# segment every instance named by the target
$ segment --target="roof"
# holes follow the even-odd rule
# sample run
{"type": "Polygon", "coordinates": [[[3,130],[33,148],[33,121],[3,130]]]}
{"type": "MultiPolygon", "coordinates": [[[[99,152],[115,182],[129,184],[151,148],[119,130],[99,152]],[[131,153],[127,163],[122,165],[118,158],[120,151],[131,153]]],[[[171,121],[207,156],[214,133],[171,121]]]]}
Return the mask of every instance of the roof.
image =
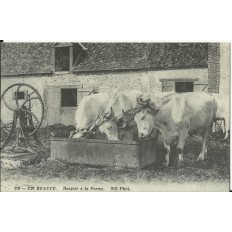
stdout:
{"type": "Polygon", "coordinates": [[[82,43],[87,49],[88,56],[85,56],[81,63],[74,67],[73,72],[94,71],[101,71],[141,69],[168,69],[191,68],[201,67],[202,68],[207,68],[208,52],[208,43],[82,43]]]}
{"type": "Polygon", "coordinates": [[[55,43],[51,46],[56,47],[69,47],[74,46],[70,43],[62,43],[59,42],[55,43]]]}
{"type": "Polygon", "coordinates": [[[16,75],[21,74],[32,75],[39,73],[51,74],[54,69],[54,47],[73,46],[74,72],[87,72],[129,70],[141,70],[153,69],[158,70],[188,68],[208,68],[208,43],[1,43],[1,75],[16,75]]]}
{"type": "Polygon", "coordinates": [[[1,75],[11,75],[45,73],[51,73],[52,65],[52,55],[53,57],[52,48],[52,43],[18,43],[2,42],[1,45],[1,75]]]}

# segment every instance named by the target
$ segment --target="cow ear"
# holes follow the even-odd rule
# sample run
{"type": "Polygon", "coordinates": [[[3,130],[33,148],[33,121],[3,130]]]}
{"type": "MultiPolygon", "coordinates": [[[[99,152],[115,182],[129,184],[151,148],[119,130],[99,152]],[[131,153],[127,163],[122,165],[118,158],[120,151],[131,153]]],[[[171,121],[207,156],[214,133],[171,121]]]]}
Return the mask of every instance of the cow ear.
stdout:
{"type": "Polygon", "coordinates": [[[149,108],[154,109],[152,110],[156,110],[160,109],[160,108],[162,105],[160,101],[161,100],[158,100],[154,101],[150,101],[149,104],[149,108]]]}
{"type": "Polygon", "coordinates": [[[148,113],[150,113],[154,115],[159,111],[159,107],[153,102],[150,101],[149,104],[148,113]]]}
{"type": "Polygon", "coordinates": [[[155,103],[150,101],[148,105],[148,106],[150,109],[155,111],[155,110],[159,108],[155,103]]]}

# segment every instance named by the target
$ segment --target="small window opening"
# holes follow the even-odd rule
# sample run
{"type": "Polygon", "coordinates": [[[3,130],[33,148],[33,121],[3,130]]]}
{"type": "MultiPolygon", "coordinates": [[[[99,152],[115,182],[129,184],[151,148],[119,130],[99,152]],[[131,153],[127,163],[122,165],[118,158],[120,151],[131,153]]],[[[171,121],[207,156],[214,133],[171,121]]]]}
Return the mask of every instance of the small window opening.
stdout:
{"type": "Polygon", "coordinates": [[[55,50],[55,70],[56,72],[63,71],[69,71],[69,47],[56,47],[55,50]]]}
{"type": "Polygon", "coordinates": [[[77,107],[77,88],[67,88],[65,89],[61,89],[61,107],[77,107]]]}
{"type": "Polygon", "coordinates": [[[194,84],[194,82],[175,82],[175,92],[181,93],[182,92],[193,92],[194,84]]]}

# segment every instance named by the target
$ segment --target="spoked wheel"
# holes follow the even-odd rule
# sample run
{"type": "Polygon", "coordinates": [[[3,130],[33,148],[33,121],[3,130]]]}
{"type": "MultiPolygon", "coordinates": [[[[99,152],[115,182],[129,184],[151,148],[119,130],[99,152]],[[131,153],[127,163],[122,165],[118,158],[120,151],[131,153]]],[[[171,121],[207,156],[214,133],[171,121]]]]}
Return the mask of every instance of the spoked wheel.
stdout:
{"type": "Polygon", "coordinates": [[[5,124],[3,124],[1,119],[0,118],[1,127],[2,131],[3,129],[5,133],[7,134],[11,133],[10,132],[11,126],[12,128],[13,121],[9,123],[5,124]]]}
{"type": "Polygon", "coordinates": [[[44,107],[42,99],[40,95],[36,89],[32,86],[24,83],[20,83],[18,84],[14,84],[10,86],[2,93],[1,98],[1,150],[8,144],[11,138],[15,131],[19,131],[22,137],[24,137],[26,141],[28,137],[33,136],[37,141],[36,132],[40,127],[42,123],[44,115],[44,107]]]}
{"type": "Polygon", "coordinates": [[[13,119],[12,118],[12,122],[7,124],[3,124],[1,119],[1,150],[5,147],[10,140],[10,139],[13,135],[15,131],[15,124],[13,119]]]}

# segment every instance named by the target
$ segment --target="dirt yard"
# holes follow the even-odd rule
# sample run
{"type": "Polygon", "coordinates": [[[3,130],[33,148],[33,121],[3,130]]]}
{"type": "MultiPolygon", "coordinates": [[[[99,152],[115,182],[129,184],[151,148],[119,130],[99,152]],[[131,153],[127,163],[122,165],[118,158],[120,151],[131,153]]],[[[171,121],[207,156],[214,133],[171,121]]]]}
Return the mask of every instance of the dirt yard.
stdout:
{"type": "Polygon", "coordinates": [[[125,191],[190,191],[229,191],[230,165],[230,151],[229,140],[222,140],[222,133],[211,134],[208,149],[208,157],[205,161],[196,162],[197,157],[200,152],[201,144],[201,138],[198,136],[194,136],[188,139],[185,147],[184,156],[185,161],[181,167],[177,167],[177,161],[175,152],[171,152],[171,162],[170,167],[162,170],[161,166],[163,149],[162,142],[159,142],[159,155],[156,163],[145,168],[141,169],[117,168],[69,164],[63,161],[53,160],[49,160],[50,150],[49,137],[51,131],[58,137],[67,137],[72,127],[66,127],[61,125],[57,125],[40,131],[39,135],[42,142],[45,146],[46,150],[43,155],[45,157],[39,162],[34,161],[30,162],[31,155],[27,153],[17,154],[2,152],[2,162],[5,159],[15,161],[23,161],[23,166],[14,167],[10,165],[1,165],[1,185],[2,191],[28,191],[33,190],[21,186],[40,186],[44,187],[49,186],[55,187],[55,189],[39,189],[49,191],[55,190],[58,191],[80,191],[82,187],[88,188],[82,191],[118,191],[116,190],[125,191]]]}

